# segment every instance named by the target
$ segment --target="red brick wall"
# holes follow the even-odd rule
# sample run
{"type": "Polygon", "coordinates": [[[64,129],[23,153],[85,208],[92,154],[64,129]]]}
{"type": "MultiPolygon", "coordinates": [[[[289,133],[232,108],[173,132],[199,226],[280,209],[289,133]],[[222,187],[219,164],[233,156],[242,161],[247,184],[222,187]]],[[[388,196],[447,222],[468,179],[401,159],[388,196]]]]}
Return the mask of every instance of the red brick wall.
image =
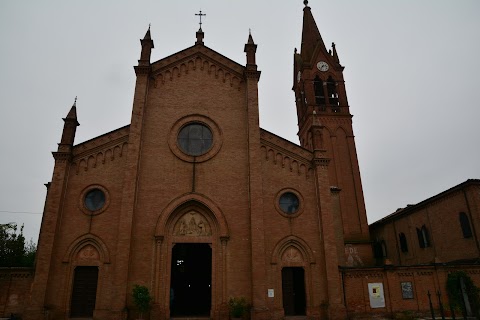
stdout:
{"type": "Polygon", "coordinates": [[[18,315],[22,315],[30,292],[30,288],[33,280],[33,274],[34,270],[31,268],[0,268],[0,316],[7,317],[13,314],[18,315]]]}
{"type": "Polygon", "coordinates": [[[415,267],[390,267],[382,268],[348,269],[343,270],[343,282],[348,314],[351,319],[371,319],[377,316],[393,316],[397,314],[406,313],[424,315],[430,316],[428,290],[431,295],[431,300],[436,316],[440,316],[439,307],[439,301],[436,293],[440,291],[442,304],[446,314],[449,314],[448,299],[446,289],[446,280],[449,272],[457,270],[463,270],[469,275],[477,286],[480,286],[480,266],[419,266],[415,267]],[[385,308],[371,308],[369,299],[368,286],[369,283],[382,283],[384,292],[385,304],[385,308]],[[401,282],[411,282],[413,287],[413,299],[404,299],[402,295],[401,282]]]}

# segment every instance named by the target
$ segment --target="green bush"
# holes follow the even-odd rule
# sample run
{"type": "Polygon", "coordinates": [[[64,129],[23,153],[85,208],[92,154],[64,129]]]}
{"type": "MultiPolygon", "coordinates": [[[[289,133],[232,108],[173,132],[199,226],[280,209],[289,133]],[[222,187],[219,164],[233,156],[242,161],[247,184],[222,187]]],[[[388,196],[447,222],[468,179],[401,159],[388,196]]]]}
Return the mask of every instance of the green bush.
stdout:
{"type": "Polygon", "coordinates": [[[231,318],[232,317],[237,318],[241,318],[248,314],[249,306],[244,296],[240,298],[230,298],[228,304],[231,318]]]}
{"type": "Polygon", "coordinates": [[[132,296],[134,301],[134,303],[137,309],[140,313],[140,317],[143,318],[142,316],[144,312],[147,312],[150,308],[151,297],[148,289],[146,286],[136,285],[135,285],[132,292],[132,296]]]}

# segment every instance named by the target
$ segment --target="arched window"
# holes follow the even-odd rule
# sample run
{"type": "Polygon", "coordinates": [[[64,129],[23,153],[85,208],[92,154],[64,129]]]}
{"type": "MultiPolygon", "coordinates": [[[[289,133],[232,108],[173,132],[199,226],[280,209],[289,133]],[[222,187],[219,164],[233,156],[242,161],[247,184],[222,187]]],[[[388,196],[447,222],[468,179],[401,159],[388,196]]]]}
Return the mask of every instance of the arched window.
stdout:
{"type": "Polygon", "coordinates": [[[315,99],[315,103],[318,105],[325,105],[325,99],[323,86],[323,82],[317,75],[314,80],[314,87],[315,99]]]}
{"type": "Polygon", "coordinates": [[[408,248],[407,241],[406,237],[404,233],[400,233],[399,235],[399,239],[400,243],[401,252],[405,253],[408,252],[408,248]]]}
{"type": "Polygon", "coordinates": [[[334,106],[334,107],[339,105],[338,98],[338,94],[336,88],[336,83],[334,79],[330,76],[329,76],[327,80],[327,89],[329,104],[330,106],[334,106]]]}
{"type": "Polygon", "coordinates": [[[387,251],[386,244],[384,240],[378,240],[373,243],[374,257],[377,259],[382,259],[387,257],[387,251]]]}
{"type": "Polygon", "coordinates": [[[460,212],[459,215],[459,220],[463,235],[464,238],[468,238],[472,237],[472,232],[468,217],[465,212],[460,212]]]}
{"type": "Polygon", "coordinates": [[[385,258],[387,257],[387,249],[386,244],[384,240],[381,241],[382,257],[385,258]]]}
{"type": "Polygon", "coordinates": [[[430,246],[429,236],[428,231],[425,225],[423,225],[420,230],[417,227],[417,234],[420,248],[425,248],[430,246]]]}

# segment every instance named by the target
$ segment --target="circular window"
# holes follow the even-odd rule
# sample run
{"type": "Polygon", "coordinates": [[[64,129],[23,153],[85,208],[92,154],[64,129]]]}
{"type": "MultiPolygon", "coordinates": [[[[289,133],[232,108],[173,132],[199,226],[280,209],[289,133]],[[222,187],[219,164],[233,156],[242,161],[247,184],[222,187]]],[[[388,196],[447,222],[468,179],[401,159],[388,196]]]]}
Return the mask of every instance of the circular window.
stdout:
{"type": "Polygon", "coordinates": [[[102,190],[96,188],[91,190],[86,193],[84,203],[86,208],[91,211],[97,211],[103,208],[106,199],[105,194],[102,190]]]}
{"type": "Polygon", "coordinates": [[[218,153],[222,146],[223,136],[219,126],[210,118],[199,114],[192,114],[179,119],[173,124],[168,137],[168,143],[171,151],[180,159],[187,162],[196,163],[201,163],[210,159],[218,153]]]}
{"type": "Polygon", "coordinates": [[[199,156],[204,154],[208,152],[211,147],[213,143],[213,136],[211,131],[206,125],[199,123],[189,123],[182,128],[179,133],[177,138],[177,142],[180,149],[185,153],[191,156],[199,156]]]}
{"type": "Polygon", "coordinates": [[[296,214],[299,208],[299,200],[297,196],[294,193],[290,192],[284,192],[280,197],[279,202],[279,206],[282,211],[287,214],[296,214]]]}

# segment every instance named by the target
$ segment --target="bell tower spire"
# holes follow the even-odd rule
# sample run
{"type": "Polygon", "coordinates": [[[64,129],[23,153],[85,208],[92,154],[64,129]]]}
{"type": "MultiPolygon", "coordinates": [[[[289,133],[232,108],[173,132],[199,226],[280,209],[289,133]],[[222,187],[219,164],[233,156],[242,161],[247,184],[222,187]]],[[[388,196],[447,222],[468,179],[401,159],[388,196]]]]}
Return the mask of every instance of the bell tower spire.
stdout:
{"type": "MultiPolygon", "coordinates": [[[[295,96],[299,129],[298,134],[301,146],[312,152],[314,161],[328,163],[326,183],[337,190],[334,217],[336,229],[343,230],[342,239],[342,245],[354,245],[365,252],[370,252],[369,235],[362,187],[352,124],[352,117],[348,103],[343,74],[344,67],[340,63],[336,46],[333,42],[331,50],[327,50],[310,8],[304,0],[302,40],[300,52],[294,51],[294,78],[293,89],[295,96]]],[[[339,263],[344,264],[343,258],[339,253],[339,263]]]]}
{"type": "Polygon", "coordinates": [[[303,10],[303,19],[302,40],[300,52],[295,51],[294,56],[294,82],[293,89],[295,93],[296,99],[300,143],[303,147],[312,150],[311,134],[310,129],[313,121],[312,117],[314,112],[319,116],[322,123],[325,122],[324,116],[339,118],[340,116],[351,117],[349,110],[343,77],[343,68],[340,64],[335,44],[332,42],[332,50],[327,50],[320,33],[307,1],[304,1],[305,7],[303,10]]]}
{"type": "Polygon", "coordinates": [[[304,11],[303,22],[302,34],[301,51],[301,57],[304,62],[310,62],[313,57],[315,52],[318,47],[325,53],[327,53],[327,51],[324,43],[311,11],[311,9],[308,5],[308,1],[306,0],[304,2],[305,6],[303,10],[304,11]]]}

